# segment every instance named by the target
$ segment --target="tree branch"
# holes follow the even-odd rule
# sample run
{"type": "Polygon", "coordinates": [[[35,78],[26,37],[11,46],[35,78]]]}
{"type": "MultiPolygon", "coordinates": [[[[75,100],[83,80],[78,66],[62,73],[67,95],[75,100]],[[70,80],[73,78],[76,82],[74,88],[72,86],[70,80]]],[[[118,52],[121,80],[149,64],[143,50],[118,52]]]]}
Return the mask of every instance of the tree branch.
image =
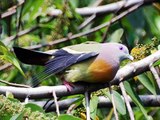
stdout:
{"type": "Polygon", "coordinates": [[[1,66],[0,67],[0,71],[1,71],[12,66],[12,64],[11,63],[7,63],[1,66]]]}
{"type": "MultiPolygon", "coordinates": [[[[83,24],[82,22],[78,28],[79,30],[82,29],[92,22],[96,17],[96,14],[92,14],[92,15],[86,18],[85,19],[83,22],[83,24]]],[[[99,0],[95,1],[95,3],[90,7],[96,7],[100,5],[103,1],[104,0],[99,0]]]]}
{"type": "Polygon", "coordinates": [[[25,0],[21,0],[17,1],[20,2],[18,4],[13,6],[10,8],[5,12],[1,14],[0,15],[0,19],[2,19],[6,17],[10,16],[16,13],[17,10],[16,9],[23,4],[24,4],[25,0]]]}
{"type": "Polygon", "coordinates": [[[18,37],[20,37],[34,31],[40,27],[38,25],[33,27],[32,28],[26,29],[17,33],[17,34],[6,38],[5,40],[4,38],[4,43],[6,44],[11,43],[9,42],[17,38],[18,37]]]}
{"type": "MultiPolygon", "coordinates": [[[[112,13],[118,10],[122,7],[125,2],[126,1],[120,1],[118,2],[109,4],[96,7],[88,7],[80,8],[76,8],[75,11],[82,16],[90,16],[94,14],[99,15],[105,14],[112,13]]],[[[154,2],[158,1],[157,2],[159,1],[155,0],[127,0],[127,4],[124,6],[122,10],[124,10],[133,6],[139,4],[143,3],[144,5],[154,2]]],[[[63,13],[62,12],[62,11],[58,9],[55,9],[51,11],[48,14],[48,15],[53,16],[57,16],[63,13]]]]}
{"type": "Polygon", "coordinates": [[[115,99],[113,93],[112,88],[111,90],[111,85],[109,83],[109,90],[111,97],[111,101],[113,108],[113,112],[115,116],[115,120],[119,120],[118,113],[116,107],[115,99]]]}
{"type": "Polygon", "coordinates": [[[153,65],[154,64],[150,64],[149,66],[150,70],[152,73],[156,81],[159,88],[160,90],[160,78],[156,70],[153,65]]]}
{"type": "Polygon", "coordinates": [[[129,114],[130,120],[136,120],[134,118],[134,114],[130,104],[129,97],[126,92],[125,89],[123,82],[119,82],[121,83],[119,84],[123,97],[126,104],[127,109],[129,114]]]}
{"type": "MultiPolygon", "coordinates": [[[[83,16],[90,16],[94,14],[98,15],[111,13],[117,11],[121,6],[122,4],[123,6],[124,1],[120,1],[118,2],[109,4],[97,7],[92,7],[76,8],[75,10],[77,13],[83,16]]],[[[156,0],[128,0],[128,3],[124,6],[123,10],[124,10],[137,4],[141,3],[145,4],[143,5],[149,4],[153,2],[159,2],[156,0]]],[[[12,15],[16,13],[16,8],[24,3],[24,0],[23,0],[19,2],[19,4],[12,7],[12,10],[9,9],[5,12],[1,14],[0,13],[0,18],[4,18],[12,15]]],[[[54,9],[54,10],[48,12],[48,15],[52,16],[56,17],[54,16],[58,16],[63,13],[62,12],[62,11],[58,9],[54,9]]]]}
{"type": "Polygon", "coordinates": [[[20,31],[15,35],[13,35],[4,39],[4,43],[6,44],[11,43],[9,42],[17,38],[18,37],[20,37],[34,31],[38,29],[39,27],[40,29],[41,24],[44,24],[49,22],[53,20],[55,18],[53,17],[50,18],[46,21],[40,23],[40,24],[33,26],[35,27],[30,28],[20,31]]]}
{"type": "Polygon", "coordinates": [[[21,84],[11,83],[7,81],[0,79],[0,83],[3,83],[9,86],[20,87],[30,88],[30,86],[25,85],[21,84]]]}
{"type": "MultiPolygon", "coordinates": [[[[108,84],[90,84],[89,86],[83,83],[79,84],[80,83],[75,83],[75,87],[70,93],[64,85],[56,86],[45,86],[33,88],[21,88],[6,86],[1,86],[0,89],[0,94],[4,94],[8,91],[12,93],[13,93],[16,98],[20,98],[23,99],[27,97],[25,96],[29,96],[30,99],[49,98],[53,97],[52,96],[52,92],[53,90],[56,92],[57,96],[58,97],[70,95],[75,94],[80,94],[85,92],[86,90],[86,89],[90,91],[94,91],[103,88],[108,87],[108,84]]],[[[124,78],[122,79],[126,80],[133,77],[134,76],[141,74],[149,69],[149,65],[152,63],[153,63],[159,59],[160,59],[160,51],[157,51],[157,52],[137,62],[134,62],[127,65],[120,69],[119,70],[116,75],[114,79],[111,82],[112,85],[116,85],[120,83],[119,79],[124,78]]]]}
{"type": "MultiPolygon", "coordinates": [[[[140,98],[144,107],[156,107],[160,106],[160,95],[155,96],[153,95],[139,95],[140,98]]],[[[71,99],[67,99],[58,101],[58,102],[60,109],[61,110],[68,109],[70,105],[71,107],[72,103],[73,105],[75,101],[79,99],[77,98],[69,98],[71,99]]],[[[106,108],[112,107],[112,104],[109,99],[103,96],[99,96],[98,98],[99,100],[98,107],[102,108],[104,107],[108,107],[106,108]]],[[[51,106],[49,105],[53,103],[52,102],[51,100],[45,107],[45,108],[43,109],[48,108],[47,111],[52,111],[56,110],[56,106],[55,104],[51,105],[51,106]]],[[[35,102],[30,102],[36,104],[43,107],[46,103],[46,101],[39,101],[35,102]]],[[[129,96],[127,97],[129,97],[129,101],[132,107],[136,106],[133,102],[129,96]]]]}

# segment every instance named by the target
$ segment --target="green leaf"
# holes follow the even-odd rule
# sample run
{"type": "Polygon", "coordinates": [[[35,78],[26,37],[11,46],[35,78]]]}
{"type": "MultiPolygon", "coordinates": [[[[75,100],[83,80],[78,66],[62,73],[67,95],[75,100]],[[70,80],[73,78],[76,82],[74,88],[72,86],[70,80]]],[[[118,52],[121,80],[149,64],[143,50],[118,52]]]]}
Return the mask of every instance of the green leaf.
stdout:
{"type": "Polygon", "coordinates": [[[156,61],[153,65],[153,66],[157,66],[160,65],[160,60],[156,61]]]}
{"type": "Polygon", "coordinates": [[[25,15],[30,9],[33,3],[34,2],[36,1],[27,0],[25,3],[24,7],[23,8],[22,15],[25,15]]]}
{"type": "Polygon", "coordinates": [[[21,112],[23,113],[17,114],[15,115],[10,118],[10,120],[23,120],[24,112],[21,112]]]}
{"type": "Polygon", "coordinates": [[[139,107],[141,111],[144,115],[147,120],[151,120],[151,116],[148,116],[146,111],[144,107],[143,108],[142,103],[139,97],[132,88],[129,83],[130,82],[125,81],[124,84],[126,91],[131,98],[134,103],[139,107]]]}
{"type": "Polygon", "coordinates": [[[70,99],[73,98],[71,99],[75,98],[74,99],[73,105],[74,104],[77,106],[81,105],[83,101],[84,97],[84,95],[82,94],[78,94],[76,95],[66,96],[60,99],[62,100],[66,99],[70,99]]]}
{"type": "Polygon", "coordinates": [[[20,66],[15,56],[14,57],[14,53],[13,55],[6,46],[0,41],[0,49],[1,53],[0,54],[0,58],[4,60],[5,61],[7,61],[13,64],[20,72],[24,77],[25,75],[20,66]]]}
{"type": "Polygon", "coordinates": [[[124,32],[124,30],[120,28],[120,29],[117,30],[113,33],[112,34],[109,39],[110,42],[120,42],[121,40],[121,38],[124,32]]]}
{"type": "Polygon", "coordinates": [[[152,84],[152,83],[149,79],[146,74],[143,73],[143,74],[138,75],[137,77],[140,82],[153,94],[156,95],[156,90],[155,90],[153,85],[152,84]]]}
{"type": "Polygon", "coordinates": [[[126,108],[125,103],[120,94],[116,91],[112,90],[115,103],[116,107],[116,108],[120,114],[125,115],[126,113],[126,108]]]}
{"type": "Polygon", "coordinates": [[[44,112],[44,111],[41,107],[37,105],[32,103],[29,103],[25,105],[26,108],[30,108],[33,113],[35,111],[44,112]]]}
{"type": "Polygon", "coordinates": [[[38,16],[42,14],[42,8],[41,8],[43,4],[44,6],[44,0],[34,0],[32,1],[28,0],[25,5],[23,10],[22,15],[24,16],[29,14],[29,18],[28,21],[32,21],[38,16]]]}
{"type": "Polygon", "coordinates": [[[157,14],[159,14],[158,11],[157,11],[153,8],[149,7],[151,8],[146,8],[143,9],[143,13],[144,15],[148,25],[149,25],[150,32],[153,32],[151,33],[157,36],[159,36],[160,32],[159,34],[160,26],[159,22],[160,20],[160,16],[157,14]],[[151,9],[150,10],[146,12],[146,10],[149,10],[147,9],[151,9]]]}
{"type": "Polygon", "coordinates": [[[58,118],[58,120],[82,120],[79,118],[75,117],[71,115],[63,114],[61,114],[58,118]]]}
{"type": "Polygon", "coordinates": [[[12,58],[11,63],[19,70],[21,74],[25,77],[25,75],[20,66],[17,59],[13,56],[11,56],[12,58]]]}
{"type": "Polygon", "coordinates": [[[101,90],[105,97],[110,99],[111,101],[111,96],[110,92],[105,90],[106,89],[103,89],[101,90]]]}
{"type": "Polygon", "coordinates": [[[39,13],[40,15],[42,11],[39,11],[41,6],[43,5],[44,1],[45,0],[36,0],[36,5],[34,5],[34,7],[30,15],[32,16],[30,16],[31,18],[29,19],[34,20],[38,15],[39,17],[39,13]]]}
{"type": "Polygon", "coordinates": [[[12,102],[16,103],[20,103],[21,102],[17,99],[13,98],[6,98],[12,102]]]}
{"type": "Polygon", "coordinates": [[[7,91],[6,92],[6,97],[9,98],[14,98],[14,96],[11,92],[7,91]]]}
{"type": "Polygon", "coordinates": [[[75,98],[79,98],[83,99],[84,97],[84,95],[82,94],[76,94],[78,95],[74,95],[66,96],[62,98],[61,99],[61,100],[66,99],[75,98]]]}
{"type": "MultiPolygon", "coordinates": [[[[116,107],[117,110],[120,114],[125,115],[126,113],[126,108],[125,103],[120,94],[117,92],[113,90],[111,91],[113,91],[113,95],[116,107]]],[[[109,91],[106,92],[105,90],[102,90],[103,94],[110,99],[111,102],[111,95],[109,91]]]]}
{"type": "Polygon", "coordinates": [[[13,54],[8,51],[5,55],[2,56],[3,59],[13,64],[20,72],[24,77],[25,75],[20,66],[18,62],[18,61],[13,54]]]}
{"type": "Polygon", "coordinates": [[[98,103],[98,97],[97,96],[93,96],[90,101],[90,114],[92,119],[95,120],[96,118],[97,109],[98,103]]]}

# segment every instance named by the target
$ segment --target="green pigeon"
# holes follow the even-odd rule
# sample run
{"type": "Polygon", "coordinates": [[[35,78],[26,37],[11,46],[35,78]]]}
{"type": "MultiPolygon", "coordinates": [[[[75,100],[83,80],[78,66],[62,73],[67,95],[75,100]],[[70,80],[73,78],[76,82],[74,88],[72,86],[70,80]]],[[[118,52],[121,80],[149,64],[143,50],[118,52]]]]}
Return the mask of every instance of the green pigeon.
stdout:
{"type": "Polygon", "coordinates": [[[52,75],[56,75],[60,76],[61,79],[64,80],[64,83],[69,90],[71,89],[70,84],[76,82],[81,81],[91,83],[103,83],[110,82],[115,76],[120,66],[120,62],[124,60],[124,59],[128,59],[133,60],[133,57],[129,54],[129,50],[128,49],[125,45],[118,43],[83,43],[84,44],[79,44],[65,47],[60,49],[53,50],[46,52],[42,52],[30,50],[18,47],[14,47],[14,51],[18,59],[22,62],[27,64],[36,65],[40,65],[45,66],[45,71],[44,69],[43,74],[39,74],[36,78],[36,79],[40,79],[42,80],[47,78],[52,75]]]}

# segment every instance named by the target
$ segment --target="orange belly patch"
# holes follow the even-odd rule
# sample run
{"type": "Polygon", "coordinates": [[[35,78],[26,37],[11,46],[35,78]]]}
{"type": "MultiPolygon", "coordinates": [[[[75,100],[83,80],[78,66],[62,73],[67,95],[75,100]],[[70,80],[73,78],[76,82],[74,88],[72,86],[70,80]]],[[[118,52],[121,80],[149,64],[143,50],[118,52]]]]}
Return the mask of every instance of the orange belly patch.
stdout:
{"type": "Polygon", "coordinates": [[[104,60],[102,59],[97,59],[99,60],[95,60],[89,67],[88,70],[91,76],[92,81],[91,79],[91,81],[99,83],[97,82],[105,82],[109,81],[108,82],[114,78],[115,74],[113,71],[113,67],[104,60]]]}

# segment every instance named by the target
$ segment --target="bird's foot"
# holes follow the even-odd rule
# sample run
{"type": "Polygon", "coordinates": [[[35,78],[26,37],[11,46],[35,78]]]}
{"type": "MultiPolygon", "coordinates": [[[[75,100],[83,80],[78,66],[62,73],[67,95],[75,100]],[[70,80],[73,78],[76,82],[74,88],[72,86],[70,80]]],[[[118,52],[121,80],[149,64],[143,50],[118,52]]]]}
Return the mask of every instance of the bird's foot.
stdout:
{"type": "Polygon", "coordinates": [[[63,81],[63,83],[66,87],[68,91],[71,91],[74,87],[75,86],[71,83],[66,81],[63,81]]]}

